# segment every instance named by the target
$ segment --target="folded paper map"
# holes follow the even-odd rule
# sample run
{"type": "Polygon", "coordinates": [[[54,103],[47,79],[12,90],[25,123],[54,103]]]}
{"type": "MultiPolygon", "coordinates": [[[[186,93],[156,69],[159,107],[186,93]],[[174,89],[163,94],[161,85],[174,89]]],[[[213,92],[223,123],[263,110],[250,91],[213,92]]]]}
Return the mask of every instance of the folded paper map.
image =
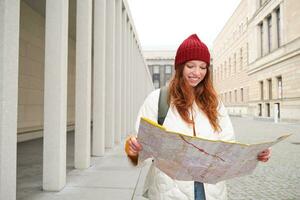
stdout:
{"type": "Polygon", "coordinates": [[[257,157],[258,153],[279,142],[291,135],[285,135],[280,137],[273,141],[256,144],[245,144],[234,142],[230,142],[204,139],[183,134],[168,131],[163,127],[156,123],[146,118],[141,118],[138,134],[138,141],[142,144],[143,149],[139,154],[138,162],[140,163],[149,158],[153,158],[155,166],[172,178],[177,180],[192,181],[196,181],[214,184],[220,181],[249,174],[254,170],[258,162],[257,157]]]}

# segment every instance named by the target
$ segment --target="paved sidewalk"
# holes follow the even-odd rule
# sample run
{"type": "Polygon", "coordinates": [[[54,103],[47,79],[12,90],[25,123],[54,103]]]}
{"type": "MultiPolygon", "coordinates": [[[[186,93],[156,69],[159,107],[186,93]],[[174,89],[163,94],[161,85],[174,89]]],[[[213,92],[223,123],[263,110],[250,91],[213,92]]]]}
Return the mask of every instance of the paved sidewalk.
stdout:
{"type": "Polygon", "coordinates": [[[35,140],[18,144],[18,170],[17,193],[17,199],[20,200],[100,200],[129,200],[133,199],[137,200],[141,199],[142,184],[138,184],[145,177],[147,170],[147,165],[143,168],[138,168],[131,165],[123,151],[123,144],[118,145],[114,149],[108,150],[104,157],[92,157],[92,164],[90,168],[83,170],[74,169],[73,165],[74,159],[73,151],[74,149],[74,135],[72,131],[71,133],[68,133],[67,158],[67,185],[59,192],[48,192],[42,191],[42,139],[35,140]]]}
{"type": "MultiPolygon", "coordinates": [[[[140,168],[133,167],[128,161],[123,151],[123,144],[117,146],[113,149],[108,151],[104,157],[93,157],[91,168],[84,170],[77,170],[73,168],[74,157],[73,153],[74,149],[74,135],[72,132],[68,134],[67,155],[67,183],[64,189],[59,192],[46,192],[42,191],[42,139],[35,140],[18,144],[18,167],[17,200],[105,200],[146,200],[141,196],[143,183],[148,167],[140,168]]],[[[296,200],[300,199],[300,124],[296,124],[280,123],[276,124],[269,122],[236,117],[232,119],[238,141],[249,143],[261,142],[269,140],[286,133],[293,133],[293,135],[285,141],[276,145],[272,149],[272,159],[267,163],[260,163],[252,175],[232,179],[228,181],[229,200],[296,200]]]]}
{"type": "Polygon", "coordinates": [[[280,123],[276,124],[272,122],[255,120],[244,118],[232,118],[233,125],[236,133],[237,140],[246,143],[254,143],[264,141],[272,140],[284,134],[292,133],[293,135],[280,143],[272,147],[272,158],[266,163],[260,163],[251,175],[232,179],[227,182],[230,200],[290,200],[300,200],[300,124],[280,123]]]}

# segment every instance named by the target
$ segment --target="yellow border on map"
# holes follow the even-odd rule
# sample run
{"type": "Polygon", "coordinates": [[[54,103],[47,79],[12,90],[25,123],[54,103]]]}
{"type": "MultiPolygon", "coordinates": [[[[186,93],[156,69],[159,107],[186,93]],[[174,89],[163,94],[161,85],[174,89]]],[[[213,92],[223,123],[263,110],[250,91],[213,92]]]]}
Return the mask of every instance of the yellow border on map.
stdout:
{"type": "Polygon", "coordinates": [[[147,118],[143,117],[141,117],[141,121],[142,120],[164,131],[169,133],[178,135],[188,137],[195,139],[203,140],[213,142],[220,142],[232,144],[236,144],[244,146],[260,145],[263,144],[269,144],[273,143],[282,138],[284,138],[284,139],[292,135],[293,134],[286,134],[279,137],[275,140],[268,142],[264,142],[251,144],[247,144],[243,143],[230,141],[216,140],[212,140],[198,137],[194,136],[192,136],[182,133],[171,131],[166,130],[166,128],[155,122],[147,118]]]}

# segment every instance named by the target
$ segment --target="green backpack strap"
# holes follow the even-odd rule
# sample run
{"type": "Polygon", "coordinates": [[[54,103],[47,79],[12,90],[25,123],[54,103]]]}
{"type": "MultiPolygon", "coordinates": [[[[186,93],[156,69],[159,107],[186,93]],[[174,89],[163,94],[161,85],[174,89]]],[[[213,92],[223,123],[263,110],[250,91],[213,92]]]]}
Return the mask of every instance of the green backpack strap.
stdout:
{"type": "Polygon", "coordinates": [[[161,88],[160,91],[158,106],[158,118],[157,120],[158,124],[163,125],[165,118],[167,114],[169,108],[168,99],[168,87],[165,86],[161,88]]]}

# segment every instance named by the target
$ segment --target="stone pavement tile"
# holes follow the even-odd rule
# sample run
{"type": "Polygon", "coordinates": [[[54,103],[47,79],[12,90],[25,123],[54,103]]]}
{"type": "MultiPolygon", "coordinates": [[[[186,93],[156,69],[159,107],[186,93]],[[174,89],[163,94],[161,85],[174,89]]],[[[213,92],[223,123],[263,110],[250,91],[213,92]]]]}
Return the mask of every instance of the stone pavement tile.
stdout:
{"type": "Polygon", "coordinates": [[[132,200],[149,200],[147,199],[142,196],[134,196],[132,200]]]}
{"type": "MultiPolygon", "coordinates": [[[[145,162],[142,166],[141,172],[137,183],[134,195],[135,198],[139,198],[137,197],[140,196],[142,196],[143,192],[144,183],[148,172],[151,164],[152,162],[153,161],[149,160],[145,162]]],[[[141,198],[143,197],[140,197],[141,198]]]]}
{"type": "Polygon", "coordinates": [[[67,179],[67,186],[78,187],[98,187],[119,188],[127,188],[134,189],[139,175],[138,171],[134,170],[130,171],[119,171],[113,170],[115,171],[103,170],[104,171],[98,170],[100,171],[85,171],[85,172],[81,174],[69,173],[67,179]]]}
{"type": "Polygon", "coordinates": [[[88,188],[82,187],[67,187],[62,190],[63,191],[57,192],[48,192],[36,193],[30,196],[23,198],[19,200],[131,200],[132,196],[132,190],[124,189],[102,188],[92,187],[88,188]]]}
{"type": "Polygon", "coordinates": [[[267,200],[271,199],[278,200],[296,200],[300,199],[300,161],[299,157],[300,153],[300,145],[296,145],[300,140],[300,124],[296,124],[280,123],[276,124],[272,122],[259,121],[242,118],[232,118],[233,123],[238,141],[249,143],[254,143],[264,141],[273,140],[279,136],[289,133],[293,133],[293,135],[285,140],[273,146],[271,159],[266,163],[259,163],[257,167],[252,174],[238,178],[231,179],[227,181],[229,197],[230,200],[250,199],[267,200]]]}

